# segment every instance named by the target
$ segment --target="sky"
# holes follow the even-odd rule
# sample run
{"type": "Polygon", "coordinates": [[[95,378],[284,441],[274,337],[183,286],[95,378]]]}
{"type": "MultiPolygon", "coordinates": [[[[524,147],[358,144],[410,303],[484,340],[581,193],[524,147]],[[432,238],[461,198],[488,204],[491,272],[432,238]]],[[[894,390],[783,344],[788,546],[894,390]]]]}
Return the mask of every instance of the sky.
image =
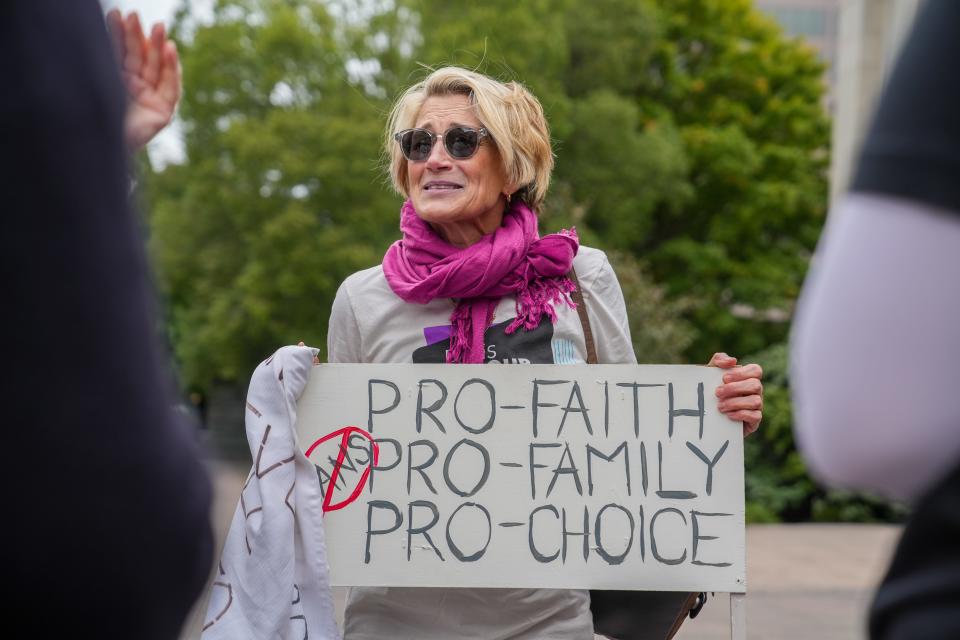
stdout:
{"type": "MultiPolygon", "coordinates": [[[[118,7],[122,12],[137,11],[145,26],[161,21],[169,24],[175,11],[181,0],[100,0],[105,11],[118,7]]],[[[198,6],[193,10],[202,10],[205,6],[209,6],[210,2],[191,0],[190,4],[198,6]]]]}

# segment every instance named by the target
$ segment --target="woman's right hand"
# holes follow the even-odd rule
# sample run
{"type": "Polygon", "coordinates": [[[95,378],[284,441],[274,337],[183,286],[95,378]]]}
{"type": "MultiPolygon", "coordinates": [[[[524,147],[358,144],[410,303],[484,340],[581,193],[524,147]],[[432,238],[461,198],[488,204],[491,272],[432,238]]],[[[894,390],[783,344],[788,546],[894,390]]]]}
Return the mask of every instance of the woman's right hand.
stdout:
{"type": "Polygon", "coordinates": [[[132,153],[140,150],[164,128],[170,123],[180,97],[181,87],[181,71],[175,43],[167,37],[163,24],[158,23],[153,26],[149,38],[145,36],[136,11],[124,17],[116,8],[107,13],[107,26],[111,35],[129,100],[124,125],[124,135],[127,148],[132,153]]]}

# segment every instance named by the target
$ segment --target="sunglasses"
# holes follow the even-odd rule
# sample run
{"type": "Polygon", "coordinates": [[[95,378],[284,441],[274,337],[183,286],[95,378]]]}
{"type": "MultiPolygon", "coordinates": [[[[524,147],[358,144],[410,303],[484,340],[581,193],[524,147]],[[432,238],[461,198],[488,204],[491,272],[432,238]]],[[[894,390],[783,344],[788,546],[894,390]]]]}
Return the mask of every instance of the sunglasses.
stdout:
{"type": "MultiPolygon", "coordinates": [[[[489,132],[484,128],[475,129],[466,127],[455,126],[443,133],[442,137],[446,151],[453,159],[467,159],[474,155],[479,148],[481,139],[490,136],[489,132]]],[[[405,158],[410,161],[418,162],[427,160],[437,139],[442,136],[418,127],[397,132],[394,136],[405,158]]]]}

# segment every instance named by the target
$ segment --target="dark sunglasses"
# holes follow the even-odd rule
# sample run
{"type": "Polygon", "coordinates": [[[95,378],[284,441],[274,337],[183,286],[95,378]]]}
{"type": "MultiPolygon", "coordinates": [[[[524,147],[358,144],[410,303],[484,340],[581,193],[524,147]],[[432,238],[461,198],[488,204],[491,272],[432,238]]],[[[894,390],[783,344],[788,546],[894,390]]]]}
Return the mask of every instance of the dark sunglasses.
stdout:
{"type": "MultiPolygon", "coordinates": [[[[475,129],[466,127],[454,126],[442,134],[445,150],[454,159],[467,159],[474,155],[479,148],[481,139],[490,136],[489,132],[484,128],[475,129]]],[[[427,160],[437,139],[442,136],[425,129],[419,128],[412,128],[395,133],[394,138],[399,144],[404,157],[410,161],[418,162],[427,160]]]]}

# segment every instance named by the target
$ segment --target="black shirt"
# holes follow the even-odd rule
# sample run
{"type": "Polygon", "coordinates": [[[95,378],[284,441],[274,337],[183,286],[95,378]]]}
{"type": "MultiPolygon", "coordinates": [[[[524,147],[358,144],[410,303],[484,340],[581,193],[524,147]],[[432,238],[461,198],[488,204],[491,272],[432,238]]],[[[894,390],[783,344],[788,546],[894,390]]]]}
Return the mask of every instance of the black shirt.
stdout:
{"type": "Polygon", "coordinates": [[[0,3],[0,141],[2,313],[6,325],[0,370],[0,414],[3,420],[3,572],[6,584],[5,625],[27,637],[176,638],[211,565],[212,537],[209,523],[210,487],[189,427],[176,419],[165,368],[153,336],[156,324],[141,239],[127,201],[128,183],[122,132],[124,96],[97,0],[26,0],[0,3]]]}

